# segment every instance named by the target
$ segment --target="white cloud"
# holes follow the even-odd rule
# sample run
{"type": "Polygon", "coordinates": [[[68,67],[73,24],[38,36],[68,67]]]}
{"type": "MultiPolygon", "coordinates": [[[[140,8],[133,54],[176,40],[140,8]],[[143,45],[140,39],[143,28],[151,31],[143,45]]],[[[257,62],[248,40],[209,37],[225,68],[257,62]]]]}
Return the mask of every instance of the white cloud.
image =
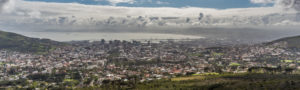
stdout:
{"type": "Polygon", "coordinates": [[[170,4],[168,2],[158,1],[156,1],[156,4],[170,4]]]}
{"type": "Polygon", "coordinates": [[[209,8],[198,8],[194,7],[176,8],[158,7],[160,8],[132,7],[102,6],[96,5],[86,5],[75,3],[54,3],[44,2],[22,1],[18,1],[15,6],[15,11],[8,14],[0,14],[0,29],[8,28],[9,29],[31,31],[71,31],[69,30],[78,31],[88,30],[101,31],[138,31],[140,28],[152,30],[160,30],[170,28],[178,29],[178,27],[219,27],[240,27],[242,26],[249,27],[253,26],[258,27],[289,26],[299,26],[300,18],[296,11],[286,10],[276,7],[241,8],[229,9],[221,10],[209,8]],[[201,16],[198,14],[202,13],[201,16]]]}
{"type": "Polygon", "coordinates": [[[300,11],[300,0],[277,0],[275,6],[280,7],[286,8],[290,8],[296,10],[296,11],[300,11]]]}
{"type": "Polygon", "coordinates": [[[293,9],[297,11],[300,11],[300,0],[249,0],[253,3],[258,4],[274,4],[274,7],[277,7],[289,9],[293,9]]]}
{"type": "Polygon", "coordinates": [[[116,4],[121,3],[126,3],[131,4],[135,3],[135,0],[106,0],[109,2],[113,5],[115,6],[116,4]]]}
{"type": "Polygon", "coordinates": [[[7,13],[9,13],[13,11],[15,6],[15,2],[19,0],[0,0],[0,13],[4,13],[2,12],[7,13]]]}
{"type": "Polygon", "coordinates": [[[9,1],[10,0],[0,0],[0,7],[1,11],[2,9],[9,1]]]}
{"type": "Polygon", "coordinates": [[[266,4],[275,3],[277,1],[275,0],[251,0],[252,3],[261,4],[266,4]]]}

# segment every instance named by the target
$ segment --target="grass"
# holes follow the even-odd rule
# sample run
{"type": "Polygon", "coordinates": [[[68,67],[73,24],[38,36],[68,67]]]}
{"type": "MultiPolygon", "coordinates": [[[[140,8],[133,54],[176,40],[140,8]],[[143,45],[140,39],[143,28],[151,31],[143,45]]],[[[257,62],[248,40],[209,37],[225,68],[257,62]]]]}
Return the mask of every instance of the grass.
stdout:
{"type": "Polygon", "coordinates": [[[215,53],[215,52],[211,54],[214,56],[223,56],[225,54],[223,53],[215,53]]]}
{"type": "Polygon", "coordinates": [[[166,80],[154,81],[152,82],[139,84],[134,90],[299,90],[300,86],[300,75],[294,74],[287,75],[285,74],[271,74],[247,73],[235,74],[229,73],[225,73],[227,74],[209,75],[199,75],[193,76],[195,75],[189,76],[172,78],[171,80],[166,80]]]}
{"type": "Polygon", "coordinates": [[[193,74],[193,76],[202,75],[219,75],[219,73],[213,72],[209,73],[205,73],[199,74],[193,74]]]}
{"type": "Polygon", "coordinates": [[[79,80],[69,79],[64,79],[63,81],[66,87],[67,86],[69,88],[73,88],[74,87],[81,82],[77,81],[79,80]]]}
{"type": "Polygon", "coordinates": [[[233,62],[228,65],[230,66],[240,66],[240,64],[238,63],[233,62]]]}
{"type": "Polygon", "coordinates": [[[202,56],[202,54],[200,53],[191,53],[190,56],[202,56]]]}
{"type": "Polygon", "coordinates": [[[64,82],[79,82],[77,80],[71,79],[64,79],[64,82]]]}
{"type": "Polygon", "coordinates": [[[200,80],[205,79],[205,76],[202,76],[199,75],[195,76],[181,77],[171,78],[171,81],[180,81],[193,80],[200,80]]]}
{"type": "Polygon", "coordinates": [[[281,60],[281,62],[288,63],[293,63],[295,61],[293,60],[281,60]]]}
{"type": "Polygon", "coordinates": [[[1,62],[0,61],[0,65],[3,65],[7,63],[1,62]]]}
{"type": "MultiPolygon", "coordinates": [[[[115,81],[105,84],[101,86],[91,87],[89,86],[78,89],[79,90],[299,90],[300,86],[300,75],[298,74],[278,74],[256,73],[241,73],[237,74],[231,73],[225,73],[219,74],[213,73],[210,73],[206,74],[199,74],[188,76],[179,77],[168,79],[164,79],[142,82],[144,83],[136,82],[130,82],[130,81],[125,83],[121,81],[115,81]]],[[[67,79],[63,80],[66,81],[64,85],[65,85],[64,88],[67,84],[67,89],[71,89],[78,88],[75,86],[79,84],[77,84],[71,83],[75,80],[71,79],[67,79]]]]}
{"type": "Polygon", "coordinates": [[[216,77],[220,75],[219,73],[211,72],[213,73],[209,73],[197,74],[193,74],[192,76],[180,77],[171,78],[171,81],[179,81],[194,80],[202,80],[207,78],[216,77]]]}

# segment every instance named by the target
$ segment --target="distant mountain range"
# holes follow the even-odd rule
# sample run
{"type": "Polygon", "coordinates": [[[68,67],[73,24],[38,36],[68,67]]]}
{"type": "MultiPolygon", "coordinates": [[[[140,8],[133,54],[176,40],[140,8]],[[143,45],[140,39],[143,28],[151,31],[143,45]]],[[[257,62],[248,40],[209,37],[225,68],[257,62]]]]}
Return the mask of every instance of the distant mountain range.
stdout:
{"type": "MultiPolygon", "coordinates": [[[[15,33],[0,31],[0,49],[4,49],[16,51],[22,52],[33,53],[38,53],[40,54],[45,53],[58,47],[67,45],[67,43],[60,42],[49,40],[51,39],[46,39],[32,38],[21,35],[15,33]]],[[[266,43],[268,45],[279,45],[283,46],[287,48],[300,48],[300,36],[296,36],[292,37],[289,37],[276,40],[266,43]]]]}
{"type": "Polygon", "coordinates": [[[57,42],[58,41],[53,41],[48,39],[44,39],[32,38],[21,35],[14,33],[7,32],[1,31],[0,32],[0,49],[5,49],[17,51],[21,52],[38,53],[45,53],[52,49],[54,49],[59,46],[66,45],[65,43],[57,42]]]}

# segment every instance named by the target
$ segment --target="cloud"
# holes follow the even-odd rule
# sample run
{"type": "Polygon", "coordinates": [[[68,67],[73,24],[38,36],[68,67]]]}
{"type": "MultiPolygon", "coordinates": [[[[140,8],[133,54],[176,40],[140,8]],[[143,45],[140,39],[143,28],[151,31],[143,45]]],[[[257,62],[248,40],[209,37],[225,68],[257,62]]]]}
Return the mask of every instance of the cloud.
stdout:
{"type": "Polygon", "coordinates": [[[3,9],[4,5],[5,5],[10,1],[8,0],[0,0],[0,8],[3,9]]]}
{"type": "Polygon", "coordinates": [[[126,3],[131,4],[135,3],[135,0],[106,0],[109,2],[113,5],[115,6],[116,5],[119,3],[126,3]]]}
{"type": "Polygon", "coordinates": [[[261,4],[274,4],[274,7],[277,7],[289,9],[293,9],[297,11],[300,11],[300,0],[249,0],[252,2],[250,3],[261,4]]]}
{"type": "Polygon", "coordinates": [[[14,10],[15,5],[15,1],[17,0],[0,0],[0,13],[4,12],[7,13],[8,13],[14,10]]]}
{"type": "Polygon", "coordinates": [[[156,1],[156,4],[170,4],[168,2],[156,1]]]}
{"type": "Polygon", "coordinates": [[[262,4],[266,4],[275,3],[277,1],[275,0],[251,0],[251,3],[262,4]]]}
{"type": "Polygon", "coordinates": [[[274,5],[278,7],[289,8],[293,9],[297,11],[300,11],[300,0],[277,0],[276,4],[274,5]]]}
{"type": "MultiPolygon", "coordinates": [[[[247,33],[247,31],[252,31],[252,29],[243,29],[246,28],[267,29],[278,30],[280,29],[284,31],[290,28],[294,28],[298,29],[300,26],[300,15],[294,10],[290,10],[282,9],[282,7],[287,7],[294,8],[295,5],[290,6],[270,7],[243,8],[221,9],[208,8],[188,7],[179,8],[163,7],[129,7],[113,6],[91,5],[87,5],[76,3],[59,3],[49,2],[27,1],[15,0],[14,10],[9,13],[4,13],[0,14],[0,30],[10,30],[14,32],[40,32],[44,33],[55,32],[64,33],[83,32],[98,32],[102,33],[109,32],[146,32],[182,34],[205,35],[209,32],[215,32],[211,35],[220,34],[225,34],[229,36],[233,36],[242,33],[246,33],[246,35],[255,37],[257,36],[247,33]],[[226,28],[229,28],[233,33],[227,31],[226,28]]],[[[240,35],[241,38],[245,38],[244,35],[240,35]]],[[[276,6],[280,3],[276,1],[276,6]]],[[[263,37],[268,34],[262,34],[263,37]]],[[[53,37],[57,37],[54,34],[53,37]]],[[[32,34],[27,36],[32,36],[32,34]]],[[[237,38],[241,39],[238,37],[233,37],[237,38]]]]}
{"type": "Polygon", "coordinates": [[[91,5],[87,5],[75,3],[51,3],[47,2],[25,1],[21,1],[16,3],[14,11],[8,14],[0,14],[0,29],[18,30],[29,31],[92,31],[129,32],[145,30],[152,31],[150,30],[162,31],[166,29],[170,30],[170,28],[174,29],[196,27],[273,27],[277,26],[279,27],[300,26],[300,20],[295,12],[279,9],[276,7],[268,7],[246,8],[224,9],[222,10],[210,8],[203,8],[191,7],[177,8],[159,7],[155,8],[145,7],[129,7],[111,6],[91,5]]]}

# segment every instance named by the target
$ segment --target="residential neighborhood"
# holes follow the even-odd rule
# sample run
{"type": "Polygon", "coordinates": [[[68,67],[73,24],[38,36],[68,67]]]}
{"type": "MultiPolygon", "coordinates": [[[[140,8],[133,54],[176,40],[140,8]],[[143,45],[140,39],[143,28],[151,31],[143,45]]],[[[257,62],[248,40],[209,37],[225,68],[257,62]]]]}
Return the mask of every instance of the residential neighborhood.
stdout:
{"type": "MultiPolygon", "coordinates": [[[[120,40],[108,41],[103,40],[99,41],[78,41],[70,42],[71,45],[67,46],[59,47],[51,51],[47,54],[42,55],[29,53],[24,53],[7,50],[0,50],[0,81],[11,81],[26,80],[19,84],[7,84],[7,86],[0,86],[1,87],[16,87],[16,86],[28,88],[41,88],[58,87],[62,85],[69,87],[101,86],[104,82],[119,80],[126,82],[132,81],[137,82],[143,82],[162,79],[169,79],[174,77],[210,73],[243,73],[248,72],[254,68],[281,68],[285,69],[279,72],[284,73],[299,73],[300,65],[300,50],[285,48],[286,44],[281,42],[270,45],[259,44],[251,45],[241,45],[221,47],[204,47],[177,42],[172,40],[163,42],[153,43],[150,41],[145,42],[135,41],[118,41],[120,40]],[[292,70],[287,71],[287,68],[292,70]]],[[[266,70],[261,72],[267,72],[266,70]]]]}

